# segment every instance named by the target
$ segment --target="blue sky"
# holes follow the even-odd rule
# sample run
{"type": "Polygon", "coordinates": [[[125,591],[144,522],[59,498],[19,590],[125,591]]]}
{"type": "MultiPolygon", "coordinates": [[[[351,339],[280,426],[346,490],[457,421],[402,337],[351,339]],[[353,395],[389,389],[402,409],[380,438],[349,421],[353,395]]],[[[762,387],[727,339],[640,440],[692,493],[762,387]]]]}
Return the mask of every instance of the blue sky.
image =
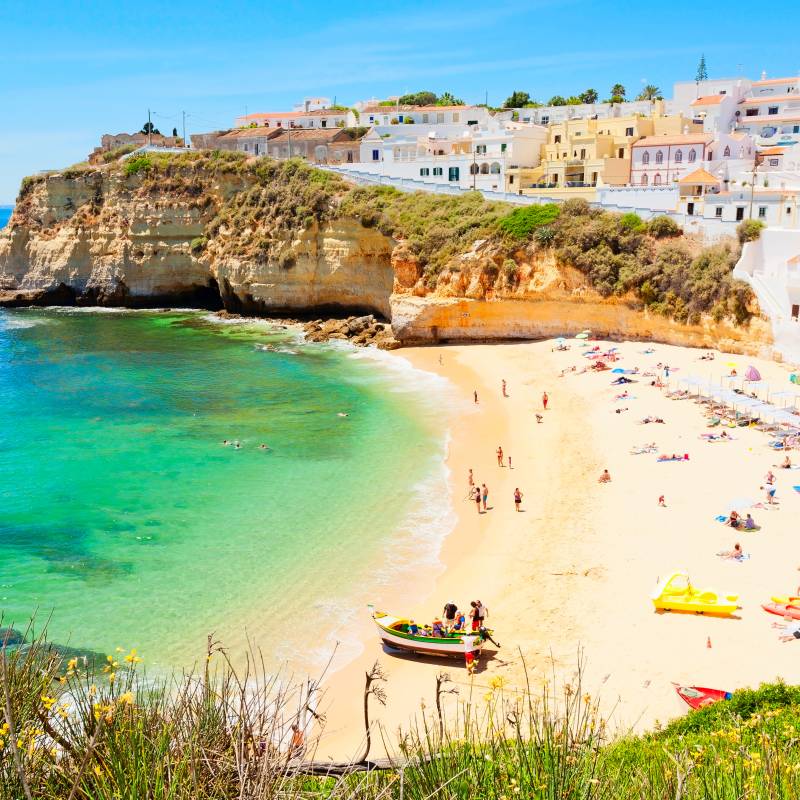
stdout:
{"type": "Polygon", "coordinates": [[[153,121],[165,132],[180,126],[181,110],[187,111],[189,132],[228,126],[243,111],[284,110],[306,95],[334,96],[342,103],[420,89],[449,90],[470,102],[482,102],[487,91],[490,103],[499,104],[514,89],[528,90],[538,101],[594,87],[603,95],[618,80],[634,95],[645,81],[668,91],[673,81],[693,79],[700,54],[705,53],[711,78],[741,74],[757,77],[763,69],[773,76],[798,74],[800,53],[796,42],[800,5],[794,0],[773,7],[768,21],[743,0],[674,0],[661,4],[627,4],[614,0],[528,0],[524,2],[360,2],[221,2],[172,0],[152,4],[58,0],[3,0],[0,7],[0,204],[13,202],[21,177],[37,170],[61,167],[84,159],[104,132],[133,131],[144,123],[148,106],[157,113],[153,121]]]}

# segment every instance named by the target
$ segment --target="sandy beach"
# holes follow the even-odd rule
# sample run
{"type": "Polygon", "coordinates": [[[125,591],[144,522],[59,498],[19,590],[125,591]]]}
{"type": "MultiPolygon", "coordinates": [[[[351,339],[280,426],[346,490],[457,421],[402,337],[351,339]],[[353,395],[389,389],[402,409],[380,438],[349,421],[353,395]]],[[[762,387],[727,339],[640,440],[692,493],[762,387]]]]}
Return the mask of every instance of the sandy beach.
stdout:
{"type": "MultiPolygon", "coordinates": [[[[436,674],[446,669],[459,689],[459,700],[483,696],[492,677],[503,676],[509,691],[523,690],[523,657],[534,682],[552,674],[570,681],[581,653],[585,662],[583,690],[599,697],[618,730],[643,730],[687,711],[673,690],[672,682],[736,689],[779,677],[797,682],[800,642],[781,643],[772,624],[781,620],[759,608],[774,594],[794,593],[800,579],[796,549],[800,471],[773,468],[784,458],[767,448],[768,435],[751,428],[727,429],[734,440],[711,443],[699,437],[710,430],[702,408],[691,399],[675,400],[640,374],[627,386],[611,385],[617,374],[579,371],[590,364],[577,341],[561,353],[550,343],[483,344],[404,349],[397,354],[417,367],[447,377],[468,402],[457,412],[441,410],[451,438],[447,455],[452,501],[458,521],[440,551],[441,570],[420,575],[418,584],[391,587],[379,600],[383,610],[430,622],[450,600],[467,611],[471,599],[480,599],[489,609],[489,623],[503,648],[489,652],[471,680],[460,662],[444,663],[383,652],[366,609],[356,631],[364,646],[363,655],[329,677],[321,706],[328,720],[317,754],[344,757],[358,756],[363,737],[361,698],[365,671],[377,660],[386,672],[388,704],[373,711],[390,744],[423,706],[432,709],[436,674]],[[655,612],[649,597],[659,578],[679,569],[688,570],[695,585],[738,594],[741,609],[733,619],[655,612]],[[772,468],[777,480],[776,505],[751,508],[759,532],[736,531],[714,519],[729,512],[734,497],[764,502],[764,476],[772,468]],[[488,484],[489,511],[479,515],[467,496],[469,468],[478,484],[488,484]],[[661,454],[688,453],[689,461],[658,463],[656,453],[632,455],[631,448],[655,441],[661,454]],[[715,555],[739,542],[750,558],[739,563],[715,555]],[[513,493],[516,486],[523,492],[522,514],[514,512],[513,493]],[[498,466],[495,450],[501,445],[513,468],[498,466]],[[647,415],[662,417],[665,424],[640,424],[647,415]],[[610,470],[611,483],[597,483],[603,469],[610,470]],[[549,395],[548,410],[542,408],[542,392],[549,395]],[[500,391],[505,378],[508,398],[500,391]],[[627,389],[629,398],[614,399],[627,389]]],[[[695,375],[718,382],[735,367],[740,377],[751,363],[757,367],[773,392],[792,388],[787,365],[716,352],[714,361],[700,361],[703,351],[658,344],[591,342],[604,348],[618,346],[619,361],[609,366],[663,374],[656,364],[669,364],[672,388],[681,377],[695,375]]]]}

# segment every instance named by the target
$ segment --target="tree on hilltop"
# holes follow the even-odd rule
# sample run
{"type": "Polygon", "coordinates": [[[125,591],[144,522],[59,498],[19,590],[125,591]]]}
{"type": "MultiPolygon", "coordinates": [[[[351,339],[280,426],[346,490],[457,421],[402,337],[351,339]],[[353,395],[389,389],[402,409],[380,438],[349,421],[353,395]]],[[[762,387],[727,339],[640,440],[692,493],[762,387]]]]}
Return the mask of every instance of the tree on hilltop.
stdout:
{"type": "Polygon", "coordinates": [[[416,106],[435,105],[438,99],[436,93],[429,91],[418,91],[418,92],[402,95],[397,102],[402,105],[412,105],[416,106]]]}
{"type": "Polygon", "coordinates": [[[503,103],[503,108],[518,108],[525,107],[531,100],[529,93],[515,90],[503,103]]]}
{"type": "Polygon", "coordinates": [[[160,135],[160,131],[156,128],[152,122],[148,121],[142,126],[141,133],[146,134],[151,134],[160,135]]]}
{"type": "Polygon", "coordinates": [[[598,93],[595,89],[589,88],[583,92],[578,96],[583,104],[595,104],[598,100],[598,93]]]}
{"type": "Polygon", "coordinates": [[[660,88],[654,85],[649,84],[645,86],[636,99],[640,101],[647,100],[651,101],[659,99],[663,99],[660,88]]]}
{"type": "Polygon", "coordinates": [[[550,98],[548,105],[553,106],[563,106],[567,104],[567,100],[563,96],[557,95],[550,98]]]}
{"type": "Polygon", "coordinates": [[[700,61],[698,65],[696,76],[696,82],[704,81],[708,79],[708,75],[706,65],[704,54],[702,54],[700,61]]]}
{"type": "Polygon", "coordinates": [[[465,105],[463,100],[455,97],[451,92],[445,92],[436,100],[436,105],[441,106],[461,106],[465,105]]]}

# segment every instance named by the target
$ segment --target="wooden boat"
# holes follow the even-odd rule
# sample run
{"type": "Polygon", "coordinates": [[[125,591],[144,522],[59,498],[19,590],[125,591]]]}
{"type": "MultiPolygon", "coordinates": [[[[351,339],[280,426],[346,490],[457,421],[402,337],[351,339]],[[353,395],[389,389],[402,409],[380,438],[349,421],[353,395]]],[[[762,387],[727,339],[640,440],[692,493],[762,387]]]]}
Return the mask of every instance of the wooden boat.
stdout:
{"type": "Polygon", "coordinates": [[[431,626],[419,626],[416,634],[411,632],[412,620],[393,616],[376,610],[372,615],[381,639],[386,646],[396,650],[437,657],[455,657],[464,659],[466,652],[480,651],[485,641],[491,637],[491,631],[483,629],[479,632],[466,631],[446,633],[442,636],[433,637],[431,626]]]}
{"type": "Polygon", "coordinates": [[[677,694],[693,709],[699,709],[723,700],[730,699],[731,693],[727,691],[704,687],[692,686],[682,686],[674,684],[677,694]]]}

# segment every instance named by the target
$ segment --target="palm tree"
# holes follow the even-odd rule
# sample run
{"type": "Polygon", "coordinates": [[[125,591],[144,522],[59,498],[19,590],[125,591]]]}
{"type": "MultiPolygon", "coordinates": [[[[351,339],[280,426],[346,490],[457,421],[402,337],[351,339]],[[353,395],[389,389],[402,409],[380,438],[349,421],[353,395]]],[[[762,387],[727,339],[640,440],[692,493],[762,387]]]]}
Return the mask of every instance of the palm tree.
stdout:
{"type": "Polygon", "coordinates": [[[654,85],[648,84],[643,89],[636,99],[639,100],[647,100],[652,101],[658,99],[662,99],[661,91],[660,88],[654,85]]]}
{"type": "Polygon", "coordinates": [[[611,88],[610,93],[612,97],[618,97],[624,99],[626,91],[624,86],[620,83],[615,83],[611,88]]]}

